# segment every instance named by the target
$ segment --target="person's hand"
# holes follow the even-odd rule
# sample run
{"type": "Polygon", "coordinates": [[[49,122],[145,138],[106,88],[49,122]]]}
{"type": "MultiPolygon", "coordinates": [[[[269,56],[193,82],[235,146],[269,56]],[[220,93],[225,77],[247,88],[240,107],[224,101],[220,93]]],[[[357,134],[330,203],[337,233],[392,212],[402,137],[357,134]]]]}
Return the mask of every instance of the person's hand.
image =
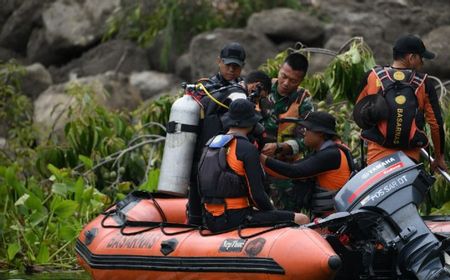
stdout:
{"type": "Polygon", "coordinates": [[[260,154],[260,161],[264,166],[266,161],[267,160],[267,156],[263,154],[260,154]]]}
{"type": "Polygon", "coordinates": [[[448,168],[445,161],[443,156],[439,156],[434,159],[431,164],[431,169],[436,172],[439,167],[441,169],[447,172],[448,168]]]}
{"type": "Polygon", "coordinates": [[[263,148],[261,152],[263,154],[267,156],[271,156],[271,157],[275,155],[277,148],[277,144],[275,143],[266,143],[263,148]]]}

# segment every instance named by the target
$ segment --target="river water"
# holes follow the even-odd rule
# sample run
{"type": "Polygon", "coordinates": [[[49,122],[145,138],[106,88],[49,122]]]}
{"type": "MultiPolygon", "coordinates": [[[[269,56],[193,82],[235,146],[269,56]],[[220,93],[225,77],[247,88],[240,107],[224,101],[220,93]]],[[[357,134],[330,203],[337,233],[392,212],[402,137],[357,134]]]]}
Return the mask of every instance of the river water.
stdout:
{"type": "Polygon", "coordinates": [[[30,275],[23,274],[5,273],[0,272],[0,279],[3,280],[91,280],[90,276],[85,272],[81,271],[73,271],[69,272],[60,272],[42,273],[38,273],[30,275]]]}

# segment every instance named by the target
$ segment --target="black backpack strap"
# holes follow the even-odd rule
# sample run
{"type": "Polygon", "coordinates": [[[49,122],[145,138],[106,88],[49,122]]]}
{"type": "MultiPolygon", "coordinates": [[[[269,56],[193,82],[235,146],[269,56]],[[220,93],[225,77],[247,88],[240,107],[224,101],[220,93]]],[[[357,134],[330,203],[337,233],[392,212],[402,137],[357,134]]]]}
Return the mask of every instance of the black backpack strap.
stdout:
{"type": "Polygon", "coordinates": [[[385,93],[383,92],[391,86],[391,85],[395,83],[395,82],[389,74],[388,68],[387,67],[377,66],[372,70],[377,77],[381,83],[381,88],[383,89],[379,92],[381,93],[385,93]]]}
{"type": "Polygon", "coordinates": [[[427,76],[427,75],[422,73],[418,73],[414,71],[408,71],[379,66],[375,66],[372,70],[380,81],[383,93],[391,86],[397,82],[403,82],[411,85],[414,89],[417,94],[417,89],[423,84],[427,76]],[[399,80],[395,79],[395,72],[402,72],[405,76],[404,80],[399,80]]]}
{"type": "Polygon", "coordinates": [[[346,157],[348,166],[349,166],[351,173],[351,178],[357,171],[357,169],[355,164],[353,160],[353,156],[352,156],[350,151],[346,146],[336,143],[337,147],[343,152],[346,157]]]}
{"type": "Polygon", "coordinates": [[[372,71],[380,80],[384,78],[386,75],[385,67],[378,65],[373,68],[372,67],[372,71]]]}
{"type": "Polygon", "coordinates": [[[410,84],[414,87],[416,92],[415,92],[417,95],[417,91],[420,86],[424,83],[428,75],[423,73],[414,72],[414,74],[411,80],[410,84]]]}

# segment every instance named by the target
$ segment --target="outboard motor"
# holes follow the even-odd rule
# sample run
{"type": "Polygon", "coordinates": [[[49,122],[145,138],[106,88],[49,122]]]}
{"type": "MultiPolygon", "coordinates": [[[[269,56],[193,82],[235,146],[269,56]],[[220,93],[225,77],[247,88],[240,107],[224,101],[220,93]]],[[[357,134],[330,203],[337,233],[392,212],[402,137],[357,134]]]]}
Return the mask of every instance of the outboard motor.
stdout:
{"type": "MultiPolygon", "coordinates": [[[[179,196],[185,196],[188,190],[195,146],[196,142],[200,115],[200,106],[193,95],[186,94],[177,100],[172,105],[168,123],[166,127],[166,136],[162,162],[158,184],[158,191],[179,196]]],[[[188,87],[185,92],[189,92],[188,87]]]]}
{"type": "Polygon", "coordinates": [[[443,253],[441,249],[441,244],[425,224],[418,213],[417,207],[423,200],[426,193],[435,179],[423,170],[420,164],[416,164],[401,151],[382,159],[370,165],[355,175],[335,196],[335,206],[337,211],[356,213],[366,212],[378,219],[354,219],[368,236],[368,240],[372,238],[379,240],[394,253],[395,262],[402,275],[413,275],[419,279],[450,279],[449,273],[443,262],[443,253]]]}

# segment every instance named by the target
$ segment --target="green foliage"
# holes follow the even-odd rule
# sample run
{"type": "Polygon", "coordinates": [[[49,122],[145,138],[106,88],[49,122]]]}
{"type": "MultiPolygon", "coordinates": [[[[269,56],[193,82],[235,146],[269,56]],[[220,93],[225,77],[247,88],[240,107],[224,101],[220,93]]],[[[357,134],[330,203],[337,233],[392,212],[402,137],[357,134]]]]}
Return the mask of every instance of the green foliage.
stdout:
{"type": "Polygon", "coordinates": [[[372,52],[362,40],[353,42],[350,48],[347,52],[337,55],[325,71],[325,79],[328,84],[331,93],[335,101],[346,100],[354,103],[359,93],[358,90],[359,82],[363,78],[364,74],[375,66],[375,61],[372,52]]]}
{"type": "Polygon", "coordinates": [[[37,147],[38,154],[36,162],[36,166],[41,176],[45,178],[49,176],[48,163],[58,168],[71,168],[75,171],[93,180],[93,185],[113,197],[117,195],[120,187],[124,187],[124,183],[133,186],[141,185],[146,179],[151,168],[157,168],[162,157],[162,135],[166,132],[160,124],[167,123],[171,105],[176,97],[164,97],[150,104],[145,104],[133,112],[128,113],[120,112],[111,112],[97,103],[92,91],[89,87],[80,85],[72,85],[67,92],[75,98],[76,102],[68,108],[69,114],[69,121],[65,126],[64,133],[66,142],[62,144],[48,142],[46,146],[37,147]]]}
{"type": "MultiPolygon", "coordinates": [[[[346,100],[354,103],[359,93],[358,88],[359,84],[365,73],[375,66],[375,62],[372,51],[370,49],[361,38],[355,38],[351,44],[350,48],[346,52],[336,55],[323,73],[318,73],[308,74],[302,84],[306,88],[311,92],[315,99],[324,100],[328,95],[332,96],[333,100],[337,102],[346,100]]],[[[311,56],[311,52],[301,50],[298,51],[310,54],[311,56]]]]}
{"type": "MultiPolygon", "coordinates": [[[[436,174],[436,181],[433,186],[430,192],[431,201],[429,202],[431,210],[432,215],[450,215],[450,183],[445,180],[442,176],[436,174]]],[[[440,97],[440,103],[444,122],[445,132],[445,154],[444,154],[447,165],[450,161],[450,153],[447,151],[450,151],[450,93],[446,90],[440,93],[439,89],[437,92],[444,95],[440,97]]],[[[448,81],[443,85],[450,85],[450,81],[448,81]]]]}
{"type": "Polygon", "coordinates": [[[327,76],[323,73],[315,73],[313,74],[308,74],[302,82],[301,86],[308,89],[312,95],[316,100],[325,100],[329,94],[330,93],[330,89],[329,85],[326,80],[327,76]]]}
{"type": "Polygon", "coordinates": [[[17,162],[24,166],[30,166],[29,158],[33,158],[34,152],[32,148],[35,144],[37,134],[32,124],[32,117],[33,109],[31,100],[22,93],[20,83],[20,79],[24,74],[24,68],[20,66],[13,61],[6,63],[0,63],[0,131],[5,130],[7,133],[6,137],[8,149],[0,149],[0,164],[10,164],[17,162]]]}
{"type": "Polygon", "coordinates": [[[290,0],[252,1],[247,0],[221,1],[198,0],[194,1],[182,0],[161,0],[156,3],[154,7],[146,7],[145,2],[140,2],[127,8],[122,8],[114,15],[108,19],[108,28],[104,35],[103,40],[108,40],[115,37],[134,41],[144,47],[151,45],[159,34],[163,40],[158,42],[161,46],[162,51],[160,60],[162,65],[166,70],[168,67],[168,58],[170,53],[181,53],[185,51],[191,38],[197,34],[220,27],[227,28],[245,26],[248,18],[252,13],[281,6],[297,9],[300,7],[298,1],[290,0]]]}
{"type": "Polygon", "coordinates": [[[176,97],[164,97],[151,104],[144,104],[134,112],[112,112],[97,103],[98,96],[89,86],[74,84],[68,87],[66,93],[72,96],[74,101],[65,109],[68,113],[68,121],[64,129],[64,135],[57,137],[53,131],[42,143],[33,139],[33,143],[29,145],[23,140],[34,133],[31,116],[26,114],[29,101],[21,95],[18,74],[20,68],[14,64],[4,64],[1,69],[1,89],[2,119],[7,121],[8,127],[21,128],[6,139],[6,144],[0,151],[0,201],[0,263],[5,264],[12,268],[23,270],[37,264],[65,267],[72,267],[75,263],[74,240],[84,225],[103,210],[105,206],[123,197],[133,189],[141,188],[153,192],[157,184],[162,153],[165,130],[159,123],[167,123],[171,106],[176,97]],[[16,107],[10,109],[12,103],[16,107]]]}
{"type": "Polygon", "coordinates": [[[102,210],[110,200],[81,178],[75,180],[68,169],[49,168],[53,174],[45,184],[41,184],[32,177],[24,181],[17,174],[21,173],[20,166],[15,164],[8,166],[0,166],[0,194],[3,198],[0,202],[0,208],[2,212],[0,216],[0,231],[2,240],[0,247],[0,260],[6,260],[10,266],[24,269],[35,264],[58,266],[64,267],[74,264],[74,241],[82,227],[102,210]]]}
{"type": "Polygon", "coordinates": [[[243,0],[216,2],[205,0],[190,1],[184,0],[160,0],[152,7],[147,7],[144,2],[139,2],[126,8],[121,8],[113,16],[108,19],[108,27],[103,39],[108,40],[116,36],[134,41],[144,46],[150,44],[160,32],[165,32],[172,38],[178,38],[176,43],[180,43],[196,34],[219,27],[242,27],[246,25],[248,19],[252,13],[276,7],[287,7],[295,9],[301,8],[297,0],[290,0],[251,1],[243,0]]]}
{"type": "Polygon", "coordinates": [[[13,62],[9,63],[0,63],[0,122],[9,126],[9,128],[14,129],[30,126],[32,107],[31,101],[22,94],[20,84],[20,79],[25,73],[24,68],[13,62]]]}

